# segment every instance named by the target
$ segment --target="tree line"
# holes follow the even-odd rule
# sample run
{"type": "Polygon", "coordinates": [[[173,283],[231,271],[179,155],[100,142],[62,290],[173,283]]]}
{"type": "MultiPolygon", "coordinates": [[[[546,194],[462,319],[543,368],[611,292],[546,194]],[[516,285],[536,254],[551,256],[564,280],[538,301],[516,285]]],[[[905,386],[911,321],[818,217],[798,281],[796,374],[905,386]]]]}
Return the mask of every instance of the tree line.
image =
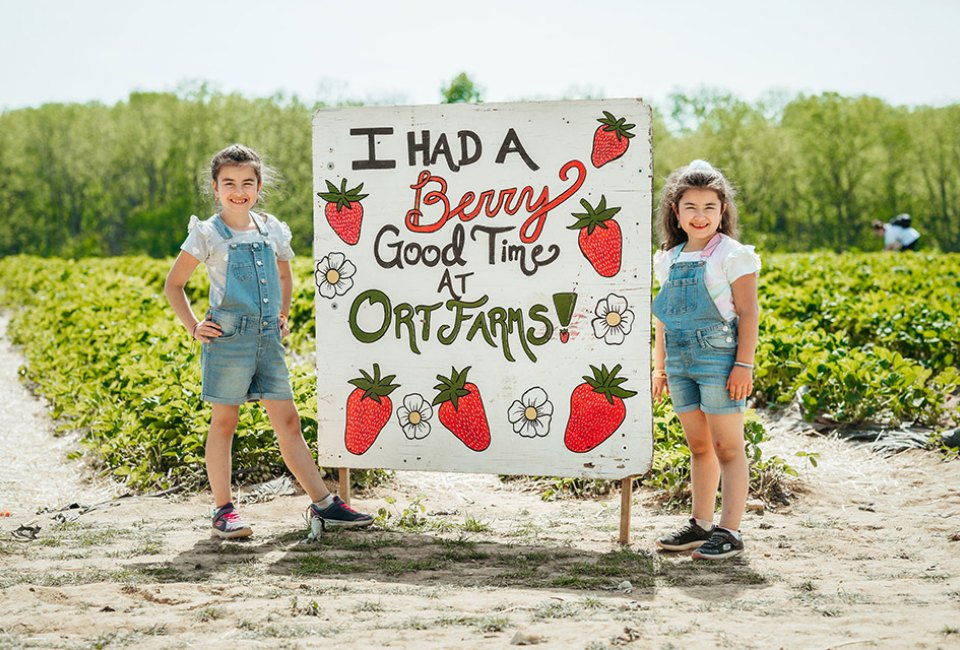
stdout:
{"type": "MultiPolygon", "coordinates": [[[[134,93],[118,104],[52,104],[0,113],[0,171],[5,183],[0,195],[0,253],[74,257],[142,253],[159,257],[175,254],[183,239],[189,214],[204,216],[214,211],[212,196],[201,191],[209,185],[207,164],[212,154],[230,142],[243,142],[266,154],[266,162],[281,173],[281,182],[266,199],[265,208],[290,223],[298,250],[309,251],[312,245],[312,179],[311,116],[323,103],[309,105],[294,97],[251,98],[214,92],[202,86],[174,93],[134,93]]],[[[705,158],[725,171],[738,187],[743,239],[770,251],[879,249],[869,230],[870,221],[909,212],[927,245],[947,251],[960,251],[960,105],[910,108],[891,106],[871,96],[847,97],[831,93],[749,103],[724,92],[703,91],[671,96],[666,109],[654,113],[655,193],[670,170],[695,158],[705,158]]],[[[461,74],[440,92],[442,102],[479,101],[480,92],[469,78],[461,74]]]]}

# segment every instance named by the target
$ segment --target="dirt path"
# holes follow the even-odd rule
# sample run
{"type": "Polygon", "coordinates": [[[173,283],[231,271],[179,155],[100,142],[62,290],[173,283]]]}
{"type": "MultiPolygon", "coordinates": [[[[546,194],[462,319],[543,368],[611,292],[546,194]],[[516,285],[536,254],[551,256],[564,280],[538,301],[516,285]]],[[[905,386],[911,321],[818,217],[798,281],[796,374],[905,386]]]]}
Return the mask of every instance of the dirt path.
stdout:
{"type": "Polygon", "coordinates": [[[67,461],[67,454],[76,447],[76,441],[70,436],[54,438],[54,428],[45,405],[34,397],[20,382],[18,371],[24,360],[10,343],[6,335],[9,318],[5,313],[0,313],[0,392],[4,397],[0,402],[0,478],[0,512],[9,511],[19,515],[28,515],[40,508],[56,508],[75,502],[93,503],[114,497],[116,490],[105,481],[94,482],[87,478],[80,463],[67,461]]]}
{"type": "MultiPolygon", "coordinates": [[[[293,495],[242,507],[256,534],[247,542],[217,542],[207,538],[207,495],[178,499],[126,498],[59,522],[51,516],[17,512],[0,525],[0,647],[287,647],[505,648],[514,640],[551,648],[933,648],[960,648],[960,541],[951,541],[960,531],[960,462],[942,463],[930,452],[908,452],[886,459],[846,442],[805,435],[803,424],[788,417],[769,423],[774,438],[766,451],[782,455],[801,470],[802,490],[788,507],[748,514],[742,526],[749,552],[741,559],[715,565],[691,561],[687,554],[659,555],[653,551],[654,536],[679,524],[680,516],[659,511],[650,492],[636,493],[632,518],[633,547],[622,552],[616,544],[619,494],[599,501],[545,501],[484,475],[400,473],[394,483],[354,498],[357,508],[390,513],[382,529],[325,534],[317,544],[299,544],[307,532],[300,517],[306,498],[293,495]],[[30,521],[42,527],[35,541],[15,541],[9,532],[30,521]],[[799,450],[819,452],[819,467],[805,466],[791,454],[799,450]]],[[[45,438],[30,443],[39,448],[52,440],[45,438]]]]}

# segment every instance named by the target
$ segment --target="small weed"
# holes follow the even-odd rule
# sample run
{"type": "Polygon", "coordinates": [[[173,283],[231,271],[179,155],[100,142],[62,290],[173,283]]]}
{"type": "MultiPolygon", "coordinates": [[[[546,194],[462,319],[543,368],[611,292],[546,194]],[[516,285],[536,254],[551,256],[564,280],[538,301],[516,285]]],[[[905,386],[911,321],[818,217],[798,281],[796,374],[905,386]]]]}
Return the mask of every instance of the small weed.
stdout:
{"type": "Polygon", "coordinates": [[[500,573],[490,579],[489,583],[498,586],[512,586],[517,585],[532,586],[538,583],[541,577],[537,569],[528,567],[500,573]]]}
{"type": "Polygon", "coordinates": [[[488,616],[482,618],[474,624],[481,633],[488,633],[501,632],[505,629],[510,626],[510,619],[505,616],[488,616]]]}
{"type": "Polygon", "coordinates": [[[921,579],[936,583],[943,582],[949,579],[951,575],[944,573],[924,573],[919,576],[921,579]]]}
{"type": "Polygon", "coordinates": [[[355,611],[364,612],[381,612],[385,611],[381,601],[362,601],[355,607],[355,611]]]}
{"type": "Polygon", "coordinates": [[[429,629],[432,627],[429,622],[417,617],[413,617],[403,621],[396,625],[396,629],[425,630],[429,629]]]}
{"type": "Polygon", "coordinates": [[[136,546],[127,553],[127,557],[133,558],[139,556],[158,555],[163,552],[163,548],[160,543],[153,541],[143,541],[140,545],[136,546]]]}
{"type": "Polygon", "coordinates": [[[577,617],[581,615],[581,611],[578,603],[551,601],[542,602],[532,613],[531,616],[534,621],[548,619],[571,618],[577,617]]]}
{"type": "Polygon", "coordinates": [[[940,631],[941,634],[945,636],[956,635],[960,635],[960,627],[951,626],[946,624],[940,631]]]}
{"type": "Polygon", "coordinates": [[[225,611],[223,609],[215,607],[206,607],[197,611],[195,618],[198,622],[203,623],[221,619],[226,615],[225,611]]]}
{"type": "Polygon", "coordinates": [[[396,499],[392,497],[385,497],[386,503],[391,506],[392,512],[384,507],[379,508],[374,523],[383,529],[396,529],[408,531],[421,531],[428,526],[428,522],[424,514],[427,508],[424,504],[425,496],[420,494],[406,507],[401,511],[396,506],[396,499]]]}
{"type": "Polygon", "coordinates": [[[491,526],[487,523],[477,519],[472,516],[466,516],[463,527],[463,531],[477,533],[488,532],[491,530],[491,526]]]}

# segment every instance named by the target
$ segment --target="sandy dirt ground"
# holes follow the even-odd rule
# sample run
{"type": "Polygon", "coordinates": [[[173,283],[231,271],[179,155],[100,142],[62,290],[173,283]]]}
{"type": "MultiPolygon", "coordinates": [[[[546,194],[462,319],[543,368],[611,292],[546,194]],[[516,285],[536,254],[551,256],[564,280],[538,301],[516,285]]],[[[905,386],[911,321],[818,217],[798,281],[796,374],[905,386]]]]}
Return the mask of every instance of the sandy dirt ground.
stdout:
{"type": "Polygon", "coordinates": [[[114,486],[84,482],[82,467],[64,459],[66,441],[52,437],[52,427],[29,393],[15,393],[16,369],[4,356],[0,381],[11,398],[25,403],[2,411],[3,506],[12,516],[0,518],[0,648],[180,648],[189,647],[500,648],[525,644],[548,648],[960,648],[960,462],[943,463],[935,453],[912,451],[884,458],[857,444],[810,434],[796,418],[767,419],[772,438],[765,451],[786,457],[801,472],[790,504],[748,513],[743,524],[746,555],[722,563],[693,562],[687,553],[657,554],[653,539],[683,522],[683,516],[661,510],[652,491],[638,490],[633,499],[630,547],[618,546],[619,493],[597,500],[542,501],[538,494],[484,475],[398,473],[391,484],[354,495],[354,507],[371,513],[384,509],[383,525],[362,531],[327,533],[314,543],[301,543],[309,531],[301,517],[307,499],[299,494],[246,503],[240,510],[256,531],[248,541],[215,541],[208,536],[209,495],[117,498],[114,486]],[[792,455],[800,450],[820,453],[817,468],[792,455]],[[13,429],[29,413],[30,426],[13,429]]]}

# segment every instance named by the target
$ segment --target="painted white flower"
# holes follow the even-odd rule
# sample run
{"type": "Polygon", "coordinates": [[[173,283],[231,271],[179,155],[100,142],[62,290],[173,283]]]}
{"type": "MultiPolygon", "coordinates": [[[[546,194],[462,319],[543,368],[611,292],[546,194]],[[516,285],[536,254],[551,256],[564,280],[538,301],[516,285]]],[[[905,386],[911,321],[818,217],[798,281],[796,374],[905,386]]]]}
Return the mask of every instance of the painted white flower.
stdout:
{"type": "Polygon", "coordinates": [[[544,390],[538,386],[528,390],[522,395],[520,400],[515,400],[508,409],[508,419],[511,423],[515,432],[524,437],[534,438],[546,436],[549,432],[550,424],[553,412],[553,406],[544,390]]]}
{"type": "Polygon", "coordinates": [[[598,301],[595,312],[597,317],[591,321],[595,336],[603,339],[609,345],[619,345],[623,343],[625,336],[631,332],[635,316],[633,311],[629,310],[627,300],[623,297],[616,294],[609,294],[606,298],[598,301]]]}
{"type": "Polygon", "coordinates": [[[429,420],[433,418],[433,407],[419,394],[415,393],[406,395],[403,399],[403,405],[397,408],[397,416],[403,432],[406,437],[411,440],[419,440],[424,438],[430,433],[431,427],[429,420]]]}
{"type": "Polygon", "coordinates": [[[343,295],[351,289],[354,283],[352,278],[356,271],[356,267],[351,261],[347,260],[344,254],[339,252],[331,252],[317,263],[315,275],[320,296],[331,299],[338,295],[343,295]]]}

